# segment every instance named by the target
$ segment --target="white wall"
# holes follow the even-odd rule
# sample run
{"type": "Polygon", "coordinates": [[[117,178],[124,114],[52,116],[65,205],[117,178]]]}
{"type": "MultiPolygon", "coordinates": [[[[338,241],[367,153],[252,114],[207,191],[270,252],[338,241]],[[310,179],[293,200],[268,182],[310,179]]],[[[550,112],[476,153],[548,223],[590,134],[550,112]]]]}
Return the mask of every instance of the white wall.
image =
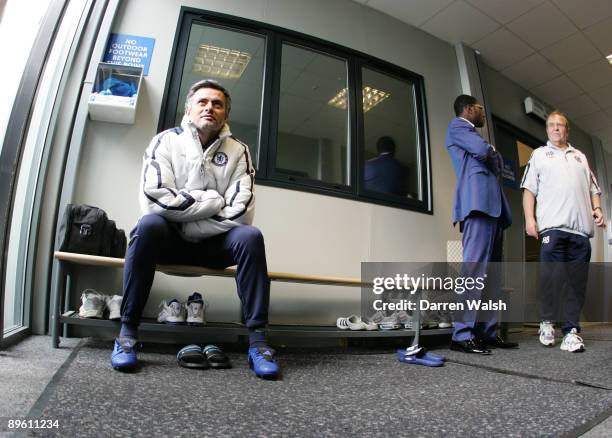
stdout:
{"type": "MultiPolygon", "coordinates": [[[[100,206],[128,232],[139,216],[137,194],[142,153],[156,131],[179,11],[182,5],[205,9],[243,17],[311,35],[378,57],[424,76],[428,114],[433,186],[434,216],[344,199],[264,186],[257,186],[257,211],[255,223],[265,234],[269,270],[314,274],[359,277],[361,261],[446,261],[446,241],[459,238],[449,221],[455,178],[444,144],[444,130],[452,116],[452,101],[461,92],[454,49],[450,45],[392,18],[348,0],[284,0],[168,1],[125,0],[112,32],[151,37],[156,39],[149,75],[145,78],[135,124],[131,126],[90,121],[81,161],[75,202],[100,206]]],[[[333,323],[336,317],[359,311],[359,290],[355,289],[277,284],[272,287],[271,322],[290,322],[333,323]]],[[[184,298],[196,289],[204,291],[211,302],[208,319],[219,320],[236,315],[236,298],[232,281],[212,278],[187,280],[158,275],[145,313],[156,316],[158,302],[166,296],[184,298]]]]}

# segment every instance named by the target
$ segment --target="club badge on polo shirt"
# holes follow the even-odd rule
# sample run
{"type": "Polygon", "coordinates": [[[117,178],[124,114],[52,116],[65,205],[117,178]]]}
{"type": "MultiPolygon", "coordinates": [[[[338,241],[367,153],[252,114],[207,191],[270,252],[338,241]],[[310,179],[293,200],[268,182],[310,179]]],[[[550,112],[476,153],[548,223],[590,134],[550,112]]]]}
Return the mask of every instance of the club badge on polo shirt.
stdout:
{"type": "Polygon", "coordinates": [[[218,152],[213,156],[212,163],[215,165],[221,167],[227,165],[228,161],[228,156],[223,152],[218,152]]]}
{"type": "Polygon", "coordinates": [[[582,163],[581,157],[578,155],[574,154],[574,158],[578,163],[582,163]]]}
{"type": "Polygon", "coordinates": [[[552,151],[547,151],[546,153],[546,157],[551,158],[555,157],[554,156],[554,152],[552,151]]]}

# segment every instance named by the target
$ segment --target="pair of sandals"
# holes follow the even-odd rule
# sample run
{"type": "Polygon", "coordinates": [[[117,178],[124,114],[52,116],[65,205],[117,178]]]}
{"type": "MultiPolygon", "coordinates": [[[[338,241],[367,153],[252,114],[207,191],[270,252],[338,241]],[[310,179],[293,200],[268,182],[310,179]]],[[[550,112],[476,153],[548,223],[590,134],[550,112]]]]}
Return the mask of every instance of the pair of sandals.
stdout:
{"type": "Polygon", "coordinates": [[[208,345],[203,348],[197,345],[193,344],[185,347],[180,350],[177,355],[177,361],[179,366],[192,369],[209,369],[207,368],[220,369],[231,368],[231,362],[228,356],[218,347],[214,345],[208,345]]]}
{"type": "Polygon", "coordinates": [[[444,365],[446,358],[429,352],[424,348],[417,345],[404,349],[397,349],[397,355],[399,362],[426,366],[431,367],[439,367],[444,365]]]}
{"type": "Polygon", "coordinates": [[[356,315],[351,315],[348,317],[341,317],[337,319],[336,325],[339,329],[344,330],[350,329],[351,330],[367,330],[369,331],[378,329],[378,325],[374,322],[366,320],[362,320],[362,318],[356,315]]]}

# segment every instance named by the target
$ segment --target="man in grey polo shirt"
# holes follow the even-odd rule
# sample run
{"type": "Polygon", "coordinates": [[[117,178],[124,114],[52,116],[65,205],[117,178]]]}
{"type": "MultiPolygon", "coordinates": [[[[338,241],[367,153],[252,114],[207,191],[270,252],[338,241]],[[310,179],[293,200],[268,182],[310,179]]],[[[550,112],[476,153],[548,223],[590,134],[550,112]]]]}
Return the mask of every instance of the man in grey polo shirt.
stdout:
{"type": "Polygon", "coordinates": [[[521,184],[527,234],[537,239],[541,237],[540,268],[541,320],[539,334],[541,343],[547,347],[555,344],[553,321],[558,303],[558,294],[563,286],[559,279],[567,278],[567,292],[564,304],[564,319],[562,325],[563,339],[560,350],[572,352],[584,352],[584,343],[580,336],[579,316],[584,303],[591,249],[589,238],[594,234],[594,225],[603,226],[604,220],[600,203],[600,190],[584,154],[568,144],[569,128],[567,117],[559,111],[553,111],[547,118],[546,127],[548,142],[533,152],[525,171],[521,184]]]}

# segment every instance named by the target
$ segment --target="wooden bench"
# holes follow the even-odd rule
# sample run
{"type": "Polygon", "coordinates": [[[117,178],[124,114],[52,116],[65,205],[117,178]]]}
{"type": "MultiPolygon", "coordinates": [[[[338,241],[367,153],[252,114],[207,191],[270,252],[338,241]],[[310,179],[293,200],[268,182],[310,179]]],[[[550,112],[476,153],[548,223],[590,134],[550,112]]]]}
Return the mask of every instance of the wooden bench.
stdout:
{"type": "MultiPolygon", "coordinates": [[[[77,325],[95,327],[119,328],[120,322],[107,320],[80,318],[77,312],[67,315],[70,292],[69,281],[75,267],[82,266],[124,268],[124,259],[80,254],[56,251],[54,255],[59,265],[51,293],[52,307],[51,335],[53,348],[59,347],[60,325],[77,325]]],[[[420,312],[416,312],[415,324],[416,329],[361,331],[341,330],[334,326],[272,325],[268,326],[268,333],[274,335],[318,337],[394,337],[401,336],[418,338],[420,330],[419,317],[420,312]]],[[[246,335],[248,331],[244,325],[235,323],[208,323],[202,327],[161,324],[152,319],[143,319],[140,326],[141,331],[206,334],[211,335],[223,334],[246,335]]],[[[268,275],[271,281],[323,285],[358,287],[366,284],[357,278],[308,275],[269,271],[268,275]]],[[[187,265],[160,265],[155,270],[169,275],[190,276],[211,276],[234,277],[236,273],[235,267],[221,270],[187,265]]],[[[427,330],[427,334],[444,334],[451,333],[452,329],[427,330]]]]}

